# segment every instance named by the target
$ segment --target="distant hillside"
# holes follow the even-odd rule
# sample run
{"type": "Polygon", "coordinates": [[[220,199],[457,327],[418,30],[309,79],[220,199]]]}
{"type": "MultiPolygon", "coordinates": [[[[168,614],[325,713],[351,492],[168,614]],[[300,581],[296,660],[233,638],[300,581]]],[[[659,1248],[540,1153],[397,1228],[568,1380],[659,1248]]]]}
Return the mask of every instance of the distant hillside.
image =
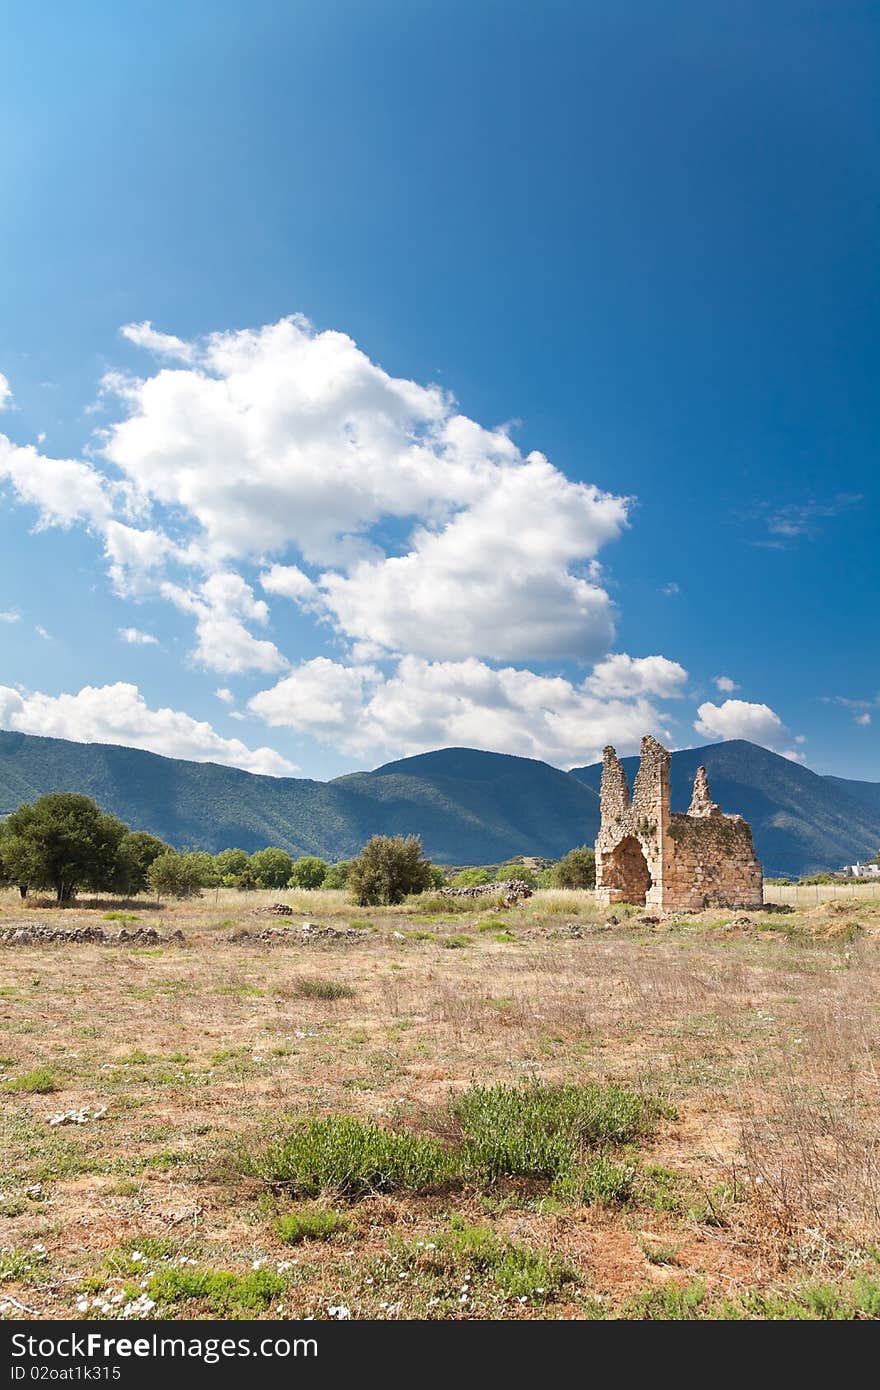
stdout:
{"type": "MultiPolygon", "coordinates": [[[[803,766],[749,742],[738,740],[673,753],[671,766],[672,810],[687,810],[696,768],[703,763],[707,768],[713,797],[725,812],[742,814],[752,825],[757,852],[767,874],[802,874],[834,868],[860,857],[873,855],[880,844],[880,784],[854,782],[839,778],[819,776],[803,766]]],[[[602,764],[573,769],[570,775],[598,791],[602,764]]],[[[631,785],[638,767],[638,757],[621,759],[631,785]]]]}
{"type": "Polygon", "coordinates": [[[428,854],[441,863],[491,862],[526,853],[555,857],[596,834],[599,801],[593,791],[543,762],[469,750],[444,750],[327,782],[259,776],[215,764],[186,762],[120,746],[76,743],[0,731],[0,815],[49,790],[82,791],[129,824],[156,833],[176,845],[217,850],[234,845],[250,850],[276,843],[294,854],[313,853],[332,860],[352,856],[373,833],[420,833],[428,854]]]}
{"type": "MultiPolygon", "coordinates": [[[[564,773],[540,761],[462,748],[440,750],[326,782],[259,776],[216,764],[186,762],[118,746],[76,743],[0,731],[0,816],[50,790],[82,791],[132,826],[152,831],[180,847],[256,849],[271,844],[333,860],[351,857],[373,833],[419,833],[430,856],[440,863],[489,863],[520,855],[558,857],[576,844],[593,842],[598,828],[600,764],[564,773]]],[[[686,809],[696,766],[706,763],[715,797],[726,811],[741,813],[753,823],[757,851],[768,874],[810,872],[872,855],[880,844],[880,786],[818,776],[799,765],[747,742],[730,742],[672,755],[673,808],[686,809]]],[[[622,760],[632,783],[638,759],[622,760]]]]}

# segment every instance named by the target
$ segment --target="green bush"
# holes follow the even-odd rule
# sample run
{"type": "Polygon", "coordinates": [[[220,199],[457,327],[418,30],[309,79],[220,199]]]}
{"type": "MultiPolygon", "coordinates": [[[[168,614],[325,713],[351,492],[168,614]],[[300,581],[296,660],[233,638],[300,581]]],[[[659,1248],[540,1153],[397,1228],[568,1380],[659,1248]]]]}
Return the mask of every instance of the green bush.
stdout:
{"type": "Polygon", "coordinates": [[[181,854],[173,850],[169,850],[158,856],[151,864],[147,872],[147,878],[150,886],[157,895],[182,899],[199,894],[204,884],[204,867],[199,854],[181,854]]]}
{"type": "Polygon", "coordinates": [[[596,874],[595,867],[595,854],[593,849],[585,845],[573,849],[556,864],[551,872],[552,886],[569,889],[591,889],[595,887],[596,874]]]}
{"type": "Polygon", "coordinates": [[[417,836],[393,837],[376,835],[366,844],[349,868],[348,881],[355,902],[360,906],[398,904],[407,896],[425,891],[432,886],[432,865],[424,858],[421,840],[417,836]]]}

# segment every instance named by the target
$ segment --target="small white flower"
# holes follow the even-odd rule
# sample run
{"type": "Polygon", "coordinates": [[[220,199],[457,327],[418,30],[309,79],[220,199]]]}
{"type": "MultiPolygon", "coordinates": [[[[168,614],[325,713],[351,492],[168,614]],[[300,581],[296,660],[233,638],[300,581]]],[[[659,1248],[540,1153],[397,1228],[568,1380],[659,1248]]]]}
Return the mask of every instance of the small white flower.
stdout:
{"type": "Polygon", "coordinates": [[[328,1315],[337,1320],[346,1320],[351,1318],[351,1311],[346,1305],[337,1305],[328,1307],[328,1315]]]}
{"type": "Polygon", "coordinates": [[[256,1271],[261,1269],[266,1262],[265,1258],[257,1258],[252,1263],[252,1269],[256,1271]]]}

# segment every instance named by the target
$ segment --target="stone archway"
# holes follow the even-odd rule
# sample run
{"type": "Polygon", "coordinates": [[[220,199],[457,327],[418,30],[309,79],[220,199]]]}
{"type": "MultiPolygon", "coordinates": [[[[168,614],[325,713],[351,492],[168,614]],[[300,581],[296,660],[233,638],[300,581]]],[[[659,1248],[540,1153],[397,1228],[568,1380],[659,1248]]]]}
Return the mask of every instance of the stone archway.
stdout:
{"type": "Polygon", "coordinates": [[[652,884],[652,879],[647,862],[639,841],[635,836],[630,835],[622,839],[608,856],[608,871],[605,879],[613,894],[613,900],[643,906],[646,902],[646,895],[652,884]]]}

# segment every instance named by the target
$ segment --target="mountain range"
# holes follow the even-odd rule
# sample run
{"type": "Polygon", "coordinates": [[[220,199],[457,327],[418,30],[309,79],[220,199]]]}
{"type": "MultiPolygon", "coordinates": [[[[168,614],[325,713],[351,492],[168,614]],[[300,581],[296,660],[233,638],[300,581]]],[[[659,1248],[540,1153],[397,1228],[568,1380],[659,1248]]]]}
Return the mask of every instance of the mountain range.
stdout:
{"type": "MultiPolygon", "coordinates": [[[[177,846],[215,851],[236,845],[249,851],[269,845],[281,845],[294,855],[315,854],[331,861],[351,857],[372,834],[420,834],[429,856],[441,864],[493,863],[520,855],[558,857],[575,845],[594,841],[598,827],[600,763],[562,772],[541,761],[465,748],[441,749],[328,781],[261,776],[217,764],[189,762],[117,745],[80,743],[0,731],[0,819],[21,803],[53,790],[84,792],[134,828],[149,830],[177,846]]],[[[880,785],[821,775],[747,741],[731,741],[673,753],[671,772],[673,810],[686,810],[697,765],[707,766],[714,799],[728,812],[742,813],[752,824],[756,848],[767,874],[798,874],[822,870],[874,854],[880,844],[880,785]]],[[[626,757],[623,761],[631,785],[639,759],[626,757]]]]}

